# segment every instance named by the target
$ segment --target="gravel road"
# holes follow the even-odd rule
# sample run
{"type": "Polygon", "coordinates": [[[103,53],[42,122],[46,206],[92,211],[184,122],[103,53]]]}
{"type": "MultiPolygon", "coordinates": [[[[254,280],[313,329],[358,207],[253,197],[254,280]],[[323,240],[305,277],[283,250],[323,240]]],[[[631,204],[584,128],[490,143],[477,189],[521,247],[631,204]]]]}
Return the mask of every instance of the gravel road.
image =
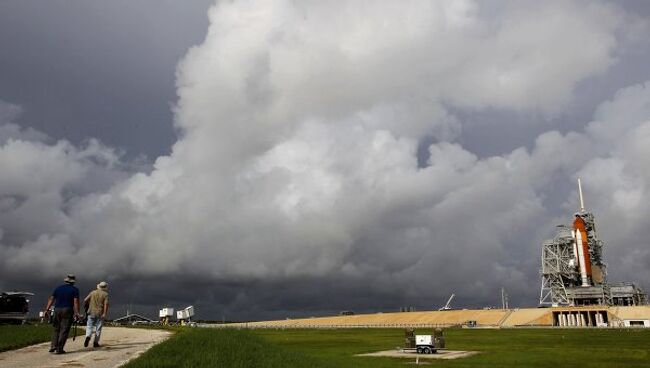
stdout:
{"type": "Polygon", "coordinates": [[[128,361],[138,356],[154,345],[163,341],[171,335],[169,332],[160,330],[112,327],[104,327],[102,332],[101,347],[92,349],[92,339],[89,348],[83,348],[84,335],[78,336],[74,342],[70,337],[64,348],[68,354],[56,355],[48,352],[50,343],[43,343],[16,350],[0,353],[0,367],[31,368],[60,367],[74,367],[107,368],[119,367],[128,361]]]}

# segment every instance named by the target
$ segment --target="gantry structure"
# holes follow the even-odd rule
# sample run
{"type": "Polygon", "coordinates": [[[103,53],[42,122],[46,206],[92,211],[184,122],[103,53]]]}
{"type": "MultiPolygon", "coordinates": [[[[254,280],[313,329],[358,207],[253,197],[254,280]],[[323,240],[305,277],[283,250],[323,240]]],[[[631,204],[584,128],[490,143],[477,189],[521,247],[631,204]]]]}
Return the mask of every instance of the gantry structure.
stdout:
{"type": "Polygon", "coordinates": [[[580,201],[580,210],[574,214],[573,226],[562,225],[558,226],[555,237],[542,243],[542,267],[541,271],[542,281],[540,293],[540,306],[573,306],[596,305],[638,305],[647,303],[647,295],[636,284],[628,283],[613,285],[608,284],[607,279],[606,265],[603,257],[603,250],[604,242],[597,237],[595,218],[593,214],[585,209],[580,178],[578,181],[578,190],[580,201]]]}

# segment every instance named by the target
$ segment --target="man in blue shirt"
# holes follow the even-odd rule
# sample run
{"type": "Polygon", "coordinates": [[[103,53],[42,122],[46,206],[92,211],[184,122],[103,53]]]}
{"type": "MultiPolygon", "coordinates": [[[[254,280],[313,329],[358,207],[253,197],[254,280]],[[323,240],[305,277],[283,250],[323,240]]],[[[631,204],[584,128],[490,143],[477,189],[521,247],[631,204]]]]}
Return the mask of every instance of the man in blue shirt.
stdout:
{"type": "Polygon", "coordinates": [[[47,318],[51,307],[54,306],[54,316],[53,321],[54,330],[52,338],[51,345],[49,352],[54,352],[57,354],[65,354],[64,348],[73,320],[79,317],[79,291],[74,285],[76,278],[74,274],[68,274],[64,280],[64,284],[56,288],[48,300],[44,313],[47,318]]]}

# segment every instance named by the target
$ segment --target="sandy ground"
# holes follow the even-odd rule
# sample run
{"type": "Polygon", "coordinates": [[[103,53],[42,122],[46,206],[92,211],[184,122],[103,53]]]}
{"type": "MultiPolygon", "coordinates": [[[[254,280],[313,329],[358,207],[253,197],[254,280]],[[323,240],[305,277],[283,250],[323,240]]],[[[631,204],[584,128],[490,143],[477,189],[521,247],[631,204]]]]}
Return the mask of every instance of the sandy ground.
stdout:
{"type": "Polygon", "coordinates": [[[395,350],[389,350],[363,354],[358,354],[357,356],[391,357],[400,358],[413,358],[411,359],[419,358],[420,360],[427,359],[440,359],[445,360],[462,358],[471,356],[479,353],[475,351],[455,351],[449,350],[439,351],[435,354],[418,354],[414,352],[403,352],[399,350],[393,349],[395,350]]]}
{"type": "Polygon", "coordinates": [[[101,348],[92,349],[92,339],[88,348],[83,348],[84,336],[77,336],[74,342],[70,336],[65,346],[67,354],[57,355],[48,352],[51,343],[43,343],[16,350],[0,353],[0,367],[33,368],[58,367],[76,367],[109,368],[117,367],[138,356],[154,345],[168,338],[171,334],[166,331],[158,330],[112,327],[103,327],[101,342],[101,348]]]}

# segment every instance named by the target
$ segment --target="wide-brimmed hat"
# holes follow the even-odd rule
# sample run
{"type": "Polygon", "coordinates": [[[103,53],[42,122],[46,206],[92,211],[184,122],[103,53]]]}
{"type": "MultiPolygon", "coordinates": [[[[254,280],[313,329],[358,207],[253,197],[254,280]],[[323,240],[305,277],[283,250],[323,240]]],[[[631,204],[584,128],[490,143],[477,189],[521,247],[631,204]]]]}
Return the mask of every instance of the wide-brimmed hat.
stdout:
{"type": "Polygon", "coordinates": [[[67,283],[71,283],[72,284],[76,282],[76,278],[74,274],[68,274],[64,280],[63,281],[67,283]]]}
{"type": "Polygon", "coordinates": [[[108,283],[104,281],[101,281],[97,286],[98,289],[102,289],[103,290],[107,289],[108,285],[108,283]]]}

